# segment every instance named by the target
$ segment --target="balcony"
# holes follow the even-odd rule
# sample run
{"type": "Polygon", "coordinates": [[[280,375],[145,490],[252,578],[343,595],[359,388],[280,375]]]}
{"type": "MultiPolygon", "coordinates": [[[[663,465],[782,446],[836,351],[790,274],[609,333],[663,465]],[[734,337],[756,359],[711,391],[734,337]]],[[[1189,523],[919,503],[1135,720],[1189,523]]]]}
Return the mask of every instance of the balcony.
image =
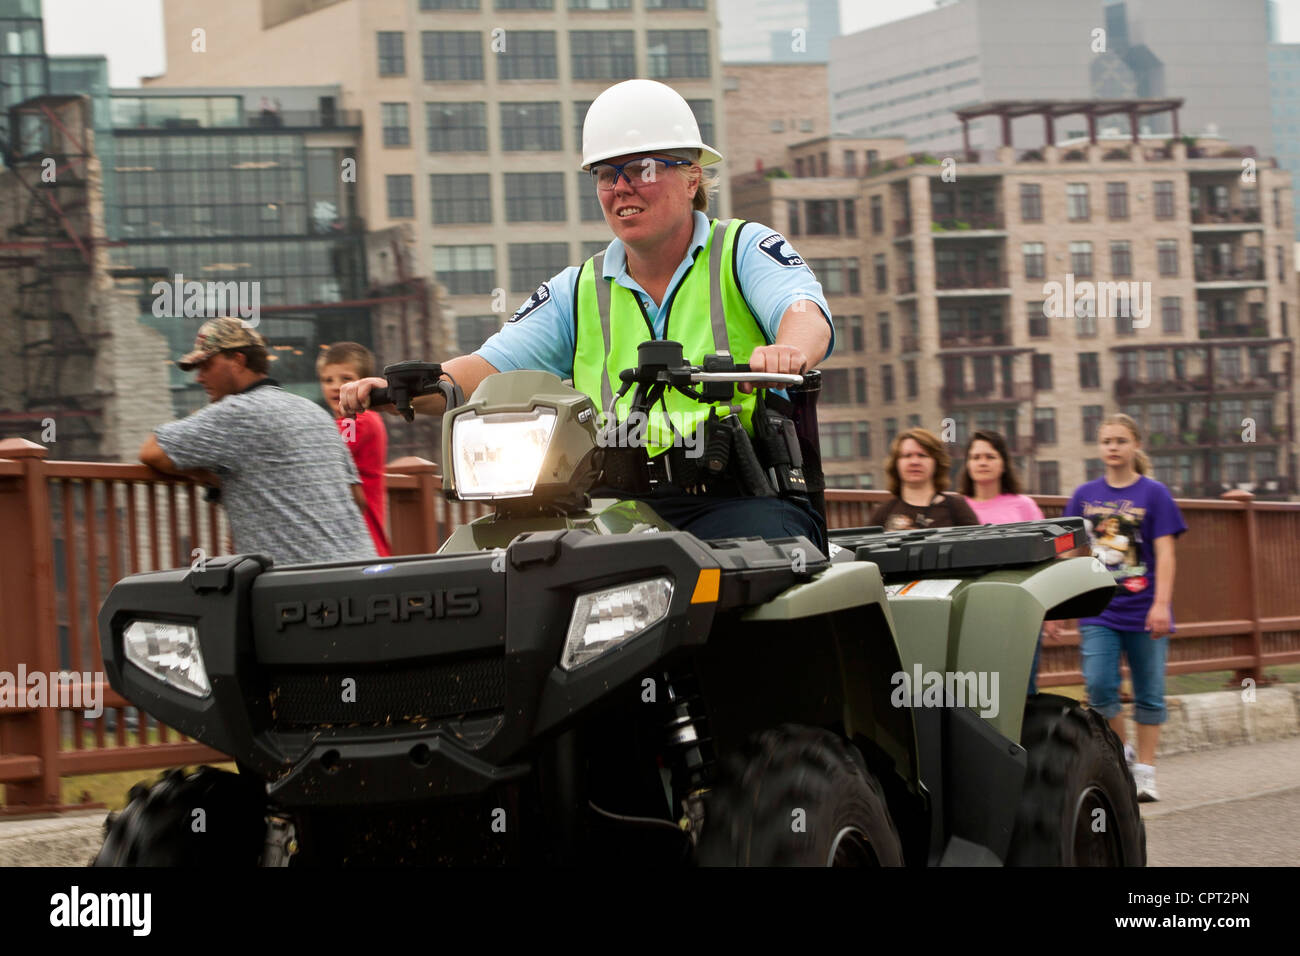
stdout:
{"type": "Polygon", "coordinates": [[[1221,339],[1266,338],[1269,334],[1267,323],[1263,321],[1232,322],[1216,320],[1207,327],[1198,329],[1198,338],[1202,340],[1221,339]]]}
{"type": "Polygon", "coordinates": [[[1136,378],[1121,377],[1114,380],[1114,395],[1117,400],[1149,399],[1158,401],[1181,397],[1205,396],[1210,393],[1219,394],[1265,393],[1275,394],[1285,389],[1285,373],[1271,371],[1229,379],[1221,376],[1213,378],[1205,374],[1177,379],[1147,380],[1136,378]]]}
{"type": "Polygon", "coordinates": [[[896,278],[896,295],[903,296],[915,294],[916,290],[916,286],[915,277],[905,277],[896,278]]]}
{"type": "Polygon", "coordinates": [[[1242,207],[1225,209],[1191,209],[1191,219],[1193,226],[1218,226],[1257,225],[1262,223],[1261,209],[1257,207],[1242,207]]]}
{"type": "Polygon", "coordinates": [[[935,233],[943,233],[945,238],[960,238],[962,233],[973,233],[1005,230],[1005,220],[1001,213],[970,212],[943,217],[935,216],[932,221],[931,231],[935,233]]]}
{"type": "Polygon", "coordinates": [[[937,273],[935,284],[937,290],[945,291],[960,290],[992,290],[1009,291],[1009,279],[1007,271],[983,270],[968,271],[964,270],[942,270],[937,273]]]}
{"type": "Polygon", "coordinates": [[[919,337],[915,335],[904,335],[900,337],[900,348],[902,353],[909,353],[919,351],[919,337]]]}
{"type": "Polygon", "coordinates": [[[1215,263],[1197,265],[1195,272],[1195,281],[1200,282],[1240,282],[1247,281],[1254,282],[1266,280],[1264,262],[1257,262],[1252,265],[1222,265],[1215,263]]]}
{"type": "Polygon", "coordinates": [[[955,332],[945,332],[941,330],[940,339],[940,349],[992,348],[1010,345],[1010,335],[1004,330],[993,330],[976,332],[963,330],[955,332]]]}
{"type": "Polygon", "coordinates": [[[894,234],[896,238],[910,236],[912,229],[912,220],[909,218],[894,220],[894,234]]]}

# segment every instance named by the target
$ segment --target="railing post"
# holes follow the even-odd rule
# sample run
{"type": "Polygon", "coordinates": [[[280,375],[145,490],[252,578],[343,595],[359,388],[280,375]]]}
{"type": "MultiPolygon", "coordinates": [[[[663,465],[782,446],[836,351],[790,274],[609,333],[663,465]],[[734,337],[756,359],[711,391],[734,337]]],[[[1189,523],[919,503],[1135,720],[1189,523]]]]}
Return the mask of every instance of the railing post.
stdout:
{"type": "Polygon", "coordinates": [[[1250,678],[1258,685],[1263,681],[1262,667],[1263,649],[1260,593],[1257,575],[1258,535],[1257,516],[1254,506],[1254,493],[1236,488],[1223,493],[1220,497],[1226,500],[1243,502],[1244,531],[1246,540],[1246,571],[1249,584],[1249,610],[1251,621],[1251,652],[1254,658],[1254,667],[1235,671],[1232,687],[1240,688],[1242,680],[1250,678]]]}
{"type": "MultiPolygon", "coordinates": [[[[0,527],[7,540],[0,552],[0,668],[16,682],[18,669],[48,675],[58,672],[53,541],[49,494],[45,471],[46,447],[21,439],[0,440],[0,457],[21,463],[21,476],[0,476],[0,527]]],[[[5,804],[0,813],[46,811],[60,807],[59,746],[59,714],[48,699],[43,704],[0,719],[0,781],[9,776],[5,804]],[[20,775],[8,771],[21,771],[34,757],[39,765],[20,775]]]]}
{"type": "Polygon", "coordinates": [[[436,506],[441,487],[438,466],[433,462],[414,456],[409,456],[394,460],[385,467],[388,472],[414,476],[417,480],[415,508],[415,520],[412,526],[392,520],[395,516],[390,514],[393,550],[394,554],[426,554],[435,552],[439,546],[440,540],[436,506]]]}

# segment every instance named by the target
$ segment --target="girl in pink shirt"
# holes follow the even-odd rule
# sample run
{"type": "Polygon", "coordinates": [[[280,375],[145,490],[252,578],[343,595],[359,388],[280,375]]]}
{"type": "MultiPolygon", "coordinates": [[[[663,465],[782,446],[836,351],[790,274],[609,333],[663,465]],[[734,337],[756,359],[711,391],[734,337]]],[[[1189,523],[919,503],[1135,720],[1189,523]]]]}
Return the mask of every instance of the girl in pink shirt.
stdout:
{"type": "Polygon", "coordinates": [[[966,497],[982,524],[998,524],[1044,519],[1041,510],[1032,499],[1021,493],[1021,485],[1012,465],[1005,440],[999,433],[991,431],[976,431],[972,435],[965,454],[965,464],[959,479],[959,490],[966,497]]]}

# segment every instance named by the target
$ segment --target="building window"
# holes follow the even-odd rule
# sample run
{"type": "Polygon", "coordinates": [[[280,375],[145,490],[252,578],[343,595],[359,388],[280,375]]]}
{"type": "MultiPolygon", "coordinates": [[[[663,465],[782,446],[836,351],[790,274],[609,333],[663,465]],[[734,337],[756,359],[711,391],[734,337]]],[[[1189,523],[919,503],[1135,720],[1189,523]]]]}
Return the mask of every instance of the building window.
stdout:
{"type": "Polygon", "coordinates": [[[1055,444],[1057,440],[1056,433],[1056,417],[1054,408],[1036,407],[1034,411],[1034,434],[1036,445],[1055,444]]]}
{"type": "Polygon", "coordinates": [[[505,173],[506,222],[562,222],[566,219],[563,172],[546,173],[505,173]]]}
{"type": "Polygon", "coordinates": [[[1282,227],[1282,214],[1281,189],[1273,189],[1272,194],[1273,206],[1275,222],[1275,226],[1282,227]]]}
{"type": "Polygon", "coordinates": [[[482,81],[484,77],[483,72],[482,33],[478,31],[421,31],[421,47],[424,82],[482,81]]]}
{"type": "Polygon", "coordinates": [[[1162,317],[1162,330],[1167,333],[1171,332],[1176,333],[1182,331],[1182,322],[1181,299],[1177,297],[1162,297],[1161,303],[1162,317]]]}
{"type": "Polygon", "coordinates": [[[510,284],[510,291],[522,291],[534,289],[560,272],[569,265],[569,248],[566,242],[552,243],[512,243],[508,245],[510,284]]]}
{"type": "Polygon", "coordinates": [[[1147,381],[1153,383],[1168,381],[1168,357],[1164,351],[1148,351],[1145,356],[1147,381]]]}
{"type": "Polygon", "coordinates": [[[509,30],[504,50],[496,55],[499,80],[534,79],[554,79],[558,77],[555,31],[537,31],[509,30]]]}
{"type": "Polygon", "coordinates": [[[492,222],[489,174],[434,174],[429,176],[432,207],[432,222],[437,224],[484,223],[492,222]]]}
{"type": "Polygon", "coordinates": [[[410,145],[408,103],[382,103],[381,110],[383,143],[385,147],[405,147],[410,145]]]}
{"type": "Polygon", "coordinates": [[[1036,222],[1042,220],[1041,186],[1037,184],[1021,183],[1020,190],[1021,217],[1023,222],[1036,222]]]}
{"type": "Polygon", "coordinates": [[[1276,246],[1275,250],[1277,270],[1277,278],[1279,282],[1286,282],[1286,260],[1284,246],[1276,246]]]}
{"type": "Polygon", "coordinates": [[[1091,442],[1096,440],[1104,414],[1103,405],[1084,405],[1082,409],[1082,438],[1084,442],[1091,442]]]}
{"type": "Polygon", "coordinates": [[[881,351],[889,351],[892,347],[892,332],[889,312],[882,312],[878,314],[878,327],[880,346],[881,351]]]}
{"type": "Polygon", "coordinates": [[[1101,458],[1089,458],[1084,460],[1084,476],[1085,480],[1090,480],[1104,476],[1104,464],[1101,458]]]}
{"type": "Polygon", "coordinates": [[[883,199],[880,195],[875,195],[870,198],[870,210],[872,229],[873,235],[881,235],[884,231],[883,204],[883,199]]]}
{"type": "Polygon", "coordinates": [[[845,368],[822,369],[822,401],[828,404],[838,405],[849,404],[849,370],[845,368]]]}
{"type": "Polygon", "coordinates": [[[605,11],[614,10],[624,10],[631,9],[632,0],[568,0],[568,9],[573,10],[605,11]]]}
{"type": "Polygon", "coordinates": [[[423,11],[448,10],[476,11],[480,9],[480,0],[421,0],[419,9],[423,11]]]}
{"type": "Polygon", "coordinates": [[[1022,249],[1024,257],[1024,266],[1026,279],[1041,278],[1045,277],[1045,247],[1043,243],[1022,243],[1022,249]]]}
{"type": "Polygon", "coordinates": [[[844,172],[847,177],[857,176],[856,151],[852,150],[843,150],[843,166],[844,172]]]}
{"type": "Polygon", "coordinates": [[[1028,333],[1031,338],[1048,338],[1050,334],[1048,319],[1044,313],[1045,301],[1032,301],[1027,303],[1028,325],[1028,333]]]}
{"type": "Polygon", "coordinates": [[[1156,219],[1160,220],[1171,219],[1175,217],[1174,183],[1170,181],[1162,181],[1154,183],[1154,214],[1156,219]]]}
{"type": "Polygon", "coordinates": [[[887,271],[886,258],[885,254],[882,253],[873,255],[873,266],[876,291],[881,292],[887,291],[887,271]]]}
{"type": "Polygon", "coordinates": [[[473,245],[469,246],[434,246],[434,266],[437,280],[447,287],[448,292],[453,295],[470,294],[490,294],[495,285],[494,251],[492,245],[473,245]]]}
{"type": "Polygon", "coordinates": [[[846,199],[842,201],[843,208],[844,228],[844,235],[849,236],[856,236],[856,204],[854,199],[846,199]]]}
{"type": "Polygon", "coordinates": [[[1076,276],[1091,276],[1093,271],[1092,256],[1092,243],[1087,241],[1071,242],[1069,246],[1072,273],[1076,276]]]}
{"type": "MultiPolygon", "coordinates": [[[[1117,353],[1116,358],[1117,376],[1122,379],[1135,380],[1139,377],[1138,360],[1138,352],[1134,350],[1126,350],[1117,353]]],[[[1133,417],[1140,417],[1134,413],[1133,417]]]]}
{"type": "Polygon", "coordinates": [[[431,102],[425,104],[428,152],[482,152],[487,150],[486,104],[482,102],[451,103],[447,102],[431,102]]]}
{"type": "Polygon", "coordinates": [[[1087,184],[1077,183],[1072,183],[1066,185],[1067,211],[1069,221],[1085,221],[1090,218],[1089,197],[1089,189],[1087,184]]]}
{"type": "Polygon", "coordinates": [[[707,144],[715,143],[714,126],[714,102],[708,98],[701,100],[688,100],[687,102],[696,119],[702,141],[707,144]]]}
{"type": "Polygon", "coordinates": [[[554,0],[494,0],[496,10],[554,10],[554,0]]]}
{"type": "Polygon", "coordinates": [[[1125,220],[1129,218],[1128,186],[1127,182],[1109,182],[1107,186],[1107,195],[1108,217],[1112,220],[1125,220]]]}
{"type": "Polygon", "coordinates": [[[861,367],[853,368],[854,398],[855,402],[860,405],[864,405],[868,404],[867,384],[867,372],[865,368],[861,367]]]}
{"type": "Polygon", "coordinates": [[[406,73],[404,46],[404,33],[397,31],[378,31],[377,35],[378,55],[378,67],[380,76],[402,76],[406,73]]]}
{"type": "Polygon", "coordinates": [[[1038,493],[1045,495],[1060,495],[1059,463],[1055,461],[1039,461],[1037,465],[1038,479],[1038,493]]]}
{"type": "Polygon", "coordinates": [[[1124,277],[1131,276],[1132,272],[1131,243],[1127,240],[1111,242],[1111,269],[1113,277],[1124,277]]]}
{"type": "Polygon", "coordinates": [[[457,344],[458,354],[464,355],[472,353],[482,346],[484,342],[500,329],[499,317],[495,315],[485,316],[457,316],[457,344]]]}
{"type": "Polygon", "coordinates": [[[1241,381],[1242,377],[1242,356],[1240,347],[1222,347],[1216,351],[1216,377],[1225,382],[1234,383],[1241,381]]]}
{"type": "Polygon", "coordinates": [[[647,32],[648,76],[653,79],[688,78],[705,78],[710,76],[708,30],[652,30],[647,32]]]}
{"type": "Polygon", "coordinates": [[[1158,263],[1158,273],[1162,276],[1177,276],[1179,271],[1178,266],[1178,241],[1173,239],[1163,239],[1156,242],[1158,263]]]}
{"type": "Polygon", "coordinates": [[[835,200],[807,200],[804,207],[805,217],[804,226],[805,234],[810,236],[839,234],[839,203],[835,200]]]}
{"type": "Polygon", "coordinates": [[[607,250],[609,243],[603,240],[598,240],[594,241],[585,241],[581,243],[581,254],[580,258],[584,262],[596,255],[607,250]]]}
{"type": "MultiPolygon", "coordinates": [[[[573,79],[599,79],[620,80],[636,77],[636,67],[635,33],[631,30],[615,30],[611,31],[570,31],[569,36],[572,75],[573,79]]],[[[709,138],[701,136],[708,143],[709,138]]]]}
{"type": "Polygon", "coordinates": [[[1078,353],[1079,369],[1079,380],[1080,388],[1100,388],[1099,358],[1098,353],[1078,353]]]}
{"type": "Polygon", "coordinates": [[[1034,354],[1032,370],[1034,389],[1041,391],[1049,391],[1053,389],[1052,372],[1052,357],[1048,354],[1034,354]]]}
{"type": "Polygon", "coordinates": [[[887,364],[881,367],[881,382],[882,400],[887,403],[895,402],[894,370],[892,365],[887,364]]]}
{"type": "Polygon", "coordinates": [[[502,149],[506,151],[556,151],[562,149],[560,104],[553,102],[503,102],[499,104],[500,109],[502,149]]]}
{"type": "Polygon", "coordinates": [[[919,396],[919,382],[918,378],[917,365],[915,360],[906,360],[903,362],[905,381],[906,398],[913,399],[919,396]]]}
{"type": "Polygon", "coordinates": [[[898,434],[898,423],[897,418],[890,417],[885,419],[884,423],[885,427],[885,439],[887,445],[892,445],[898,434]]]}
{"type": "Polygon", "coordinates": [[[577,194],[579,198],[580,220],[586,222],[597,222],[604,221],[604,215],[595,185],[589,172],[577,171],[577,194]]]}
{"type": "Polygon", "coordinates": [[[414,214],[413,185],[413,176],[408,174],[385,175],[387,207],[387,214],[389,218],[412,218],[414,214]]]}
{"type": "Polygon", "coordinates": [[[432,208],[432,221],[436,224],[487,223],[492,221],[489,174],[434,174],[429,177],[432,208]]]}
{"type": "Polygon", "coordinates": [[[859,263],[857,259],[811,259],[806,262],[818,279],[826,295],[856,295],[860,293],[859,263]]]}
{"type": "Polygon", "coordinates": [[[865,341],[864,318],[859,315],[852,315],[838,321],[842,332],[841,336],[846,342],[846,347],[849,352],[860,353],[865,349],[865,341]]]}

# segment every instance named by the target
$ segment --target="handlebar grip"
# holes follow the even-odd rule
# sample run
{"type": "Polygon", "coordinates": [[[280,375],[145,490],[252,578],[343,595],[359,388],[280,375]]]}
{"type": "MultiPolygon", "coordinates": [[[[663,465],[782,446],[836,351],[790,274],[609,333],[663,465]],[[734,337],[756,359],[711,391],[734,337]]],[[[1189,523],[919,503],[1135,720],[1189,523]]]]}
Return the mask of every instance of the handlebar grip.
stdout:
{"type": "Polygon", "coordinates": [[[369,397],[369,407],[373,408],[384,405],[393,404],[393,400],[387,387],[379,387],[371,390],[369,397]]]}

